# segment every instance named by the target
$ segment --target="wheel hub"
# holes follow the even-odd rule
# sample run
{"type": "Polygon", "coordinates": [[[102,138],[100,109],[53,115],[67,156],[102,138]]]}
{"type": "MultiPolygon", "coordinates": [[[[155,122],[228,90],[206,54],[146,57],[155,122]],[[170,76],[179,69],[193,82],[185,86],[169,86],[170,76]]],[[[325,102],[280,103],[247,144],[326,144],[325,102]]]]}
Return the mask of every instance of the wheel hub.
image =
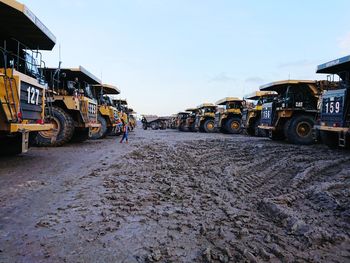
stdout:
{"type": "Polygon", "coordinates": [[[239,125],[240,126],[238,122],[234,121],[233,123],[232,121],[231,127],[234,131],[235,130],[239,129],[239,125]]]}
{"type": "Polygon", "coordinates": [[[59,121],[56,117],[51,117],[49,123],[53,125],[53,129],[44,131],[40,131],[39,133],[42,137],[47,139],[56,138],[58,135],[61,128],[61,125],[59,121]]]}
{"type": "Polygon", "coordinates": [[[307,137],[310,133],[312,129],[312,127],[310,127],[309,123],[305,122],[302,122],[297,125],[297,129],[296,129],[298,136],[303,137],[307,137]]]}

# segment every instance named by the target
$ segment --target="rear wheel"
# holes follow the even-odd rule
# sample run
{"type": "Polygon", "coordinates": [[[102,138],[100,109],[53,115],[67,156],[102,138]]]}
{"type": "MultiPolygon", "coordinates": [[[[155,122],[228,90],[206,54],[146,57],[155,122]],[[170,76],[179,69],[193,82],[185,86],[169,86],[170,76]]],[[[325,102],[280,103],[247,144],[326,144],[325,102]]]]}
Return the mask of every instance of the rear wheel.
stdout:
{"type": "Polygon", "coordinates": [[[205,120],[203,127],[205,132],[207,133],[211,133],[215,132],[214,120],[210,119],[206,119],[208,120],[205,120]]]}
{"type": "Polygon", "coordinates": [[[54,129],[46,131],[39,131],[37,135],[34,139],[34,144],[38,146],[61,146],[71,140],[74,132],[74,120],[69,114],[59,107],[53,106],[51,113],[52,115],[50,119],[50,123],[54,125],[54,129]]]}
{"type": "Polygon", "coordinates": [[[241,120],[238,118],[231,118],[227,120],[225,124],[225,130],[230,134],[236,134],[240,133],[241,129],[241,120]]]}
{"type": "Polygon", "coordinates": [[[285,128],[285,134],[287,138],[287,140],[291,143],[301,145],[309,145],[314,143],[315,141],[313,135],[313,127],[315,123],[315,119],[311,116],[303,115],[298,115],[294,117],[289,121],[287,121],[285,125],[289,125],[285,128]]]}
{"type": "Polygon", "coordinates": [[[90,139],[97,140],[95,139],[100,139],[105,138],[108,132],[107,122],[105,118],[102,115],[98,114],[97,119],[97,123],[101,124],[101,126],[97,128],[92,128],[91,132],[91,136],[90,139]]]}
{"type": "Polygon", "coordinates": [[[336,132],[324,131],[320,131],[320,135],[322,143],[328,146],[329,148],[334,149],[338,147],[338,133],[336,132]]]}

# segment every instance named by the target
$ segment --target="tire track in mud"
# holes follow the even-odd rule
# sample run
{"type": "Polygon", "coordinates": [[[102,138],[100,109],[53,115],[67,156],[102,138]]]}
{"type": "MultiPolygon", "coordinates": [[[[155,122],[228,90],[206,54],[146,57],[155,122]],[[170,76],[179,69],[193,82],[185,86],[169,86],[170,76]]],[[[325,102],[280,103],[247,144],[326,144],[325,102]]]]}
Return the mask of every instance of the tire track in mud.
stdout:
{"type": "Polygon", "coordinates": [[[345,152],[333,152],[320,146],[308,147],[272,143],[268,141],[261,141],[254,143],[233,142],[229,139],[209,139],[180,142],[174,145],[157,139],[152,144],[140,145],[125,157],[125,162],[119,161],[98,175],[103,177],[105,192],[100,195],[104,205],[101,213],[103,218],[98,227],[113,230],[98,238],[106,244],[118,242],[125,249],[136,248],[131,252],[131,258],[139,262],[204,262],[344,262],[350,258],[349,243],[349,183],[350,157],[345,152]]]}

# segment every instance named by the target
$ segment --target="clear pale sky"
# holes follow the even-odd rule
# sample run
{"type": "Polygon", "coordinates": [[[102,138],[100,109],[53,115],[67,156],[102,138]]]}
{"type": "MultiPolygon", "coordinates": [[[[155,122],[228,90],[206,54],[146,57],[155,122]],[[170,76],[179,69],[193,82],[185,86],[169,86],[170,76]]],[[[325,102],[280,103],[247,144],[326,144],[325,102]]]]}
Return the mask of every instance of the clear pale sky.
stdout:
{"type": "Polygon", "coordinates": [[[350,53],[350,21],[349,17],[350,1],[346,0],[323,1],[319,0],[286,0],[282,1],[262,0],[237,1],[233,0],[102,0],[98,1],[86,0],[20,0],[53,32],[57,39],[57,44],[53,52],[44,54],[48,66],[58,66],[58,44],[61,45],[63,67],[75,67],[82,65],[106,83],[118,85],[122,92],[120,97],[128,99],[130,105],[140,114],[168,115],[205,102],[214,102],[226,96],[242,96],[257,89],[262,84],[283,79],[321,79],[327,77],[313,73],[317,65],[350,53]]]}

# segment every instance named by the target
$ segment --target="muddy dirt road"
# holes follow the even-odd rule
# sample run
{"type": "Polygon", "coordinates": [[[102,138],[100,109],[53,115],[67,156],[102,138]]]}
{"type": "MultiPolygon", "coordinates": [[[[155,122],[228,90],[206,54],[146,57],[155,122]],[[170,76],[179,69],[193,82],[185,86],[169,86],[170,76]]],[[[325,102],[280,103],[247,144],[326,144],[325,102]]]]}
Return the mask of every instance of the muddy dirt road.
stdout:
{"type": "Polygon", "coordinates": [[[32,148],[28,154],[0,159],[0,262],[350,262],[350,153],[341,151],[332,151],[321,145],[309,146],[297,146],[273,142],[267,139],[217,134],[181,133],[173,130],[161,131],[148,131],[136,130],[131,136],[129,145],[118,143],[114,138],[57,148],[32,148]]]}

